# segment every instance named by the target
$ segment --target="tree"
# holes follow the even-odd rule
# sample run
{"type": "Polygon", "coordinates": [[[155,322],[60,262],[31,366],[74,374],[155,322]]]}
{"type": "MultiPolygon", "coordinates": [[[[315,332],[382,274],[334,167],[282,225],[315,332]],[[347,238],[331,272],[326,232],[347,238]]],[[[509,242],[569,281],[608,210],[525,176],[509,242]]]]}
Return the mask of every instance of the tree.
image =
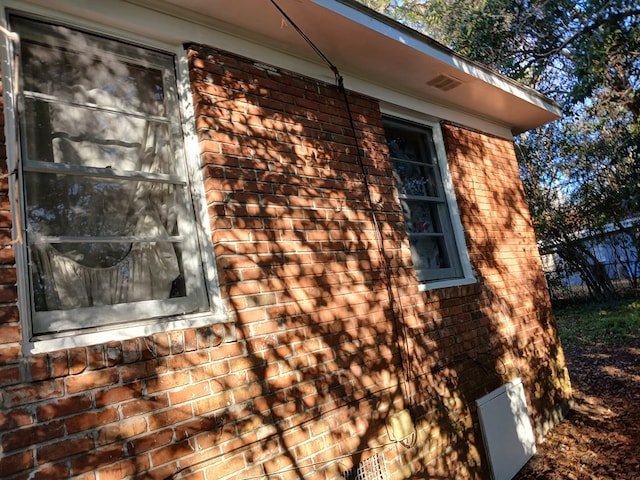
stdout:
{"type": "MultiPolygon", "coordinates": [[[[640,6],[626,0],[474,0],[361,0],[363,4],[427,34],[451,48],[546,94],[563,105],[564,116],[562,120],[516,138],[521,171],[538,238],[544,245],[553,246],[566,262],[580,274],[594,296],[607,299],[615,293],[599,261],[573,237],[579,232],[604,230],[606,225],[638,217],[640,209],[640,6]]],[[[634,236],[635,247],[640,252],[640,240],[634,236]]]]}

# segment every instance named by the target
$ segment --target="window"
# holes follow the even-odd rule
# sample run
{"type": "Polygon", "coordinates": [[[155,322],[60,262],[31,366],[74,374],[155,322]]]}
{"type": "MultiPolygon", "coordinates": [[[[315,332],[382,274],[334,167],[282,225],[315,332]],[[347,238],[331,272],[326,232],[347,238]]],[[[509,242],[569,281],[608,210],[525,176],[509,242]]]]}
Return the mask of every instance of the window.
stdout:
{"type": "Polygon", "coordinates": [[[11,26],[21,37],[19,106],[20,164],[22,176],[21,205],[25,221],[25,237],[32,330],[35,335],[78,330],[206,310],[208,305],[195,217],[190,196],[178,104],[173,56],[60,26],[16,16],[11,18],[11,26]]]}
{"type": "Polygon", "coordinates": [[[412,259],[418,278],[422,282],[429,282],[460,278],[464,276],[460,255],[451,220],[451,209],[443,183],[433,131],[431,128],[391,119],[385,119],[385,131],[393,168],[393,173],[409,238],[412,259]]]}

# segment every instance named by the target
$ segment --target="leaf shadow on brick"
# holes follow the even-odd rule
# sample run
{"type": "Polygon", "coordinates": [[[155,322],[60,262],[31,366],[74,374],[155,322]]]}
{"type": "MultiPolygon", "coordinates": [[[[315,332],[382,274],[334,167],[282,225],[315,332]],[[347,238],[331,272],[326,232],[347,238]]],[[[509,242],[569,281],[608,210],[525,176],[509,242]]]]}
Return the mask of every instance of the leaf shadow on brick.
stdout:
{"type": "MultiPolygon", "coordinates": [[[[202,152],[206,171],[218,176],[206,179],[216,198],[210,205],[221,287],[227,304],[236,317],[244,361],[224,384],[235,408],[225,409],[226,425],[235,425],[236,438],[243,439],[234,458],[209,458],[215,468],[243,457],[245,466],[242,475],[269,478],[334,478],[377,451],[386,455],[389,467],[435,478],[485,478],[488,474],[474,400],[518,375],[529,385],[529,403],[539,430],[554,422],[544,416],[567,400],[568,379],[553,324],[542,273],[533,257],[521,273],[512,257],[536,246],[517,175],[506,178],[502,166],[496,161],[494,178],[488,178],[485,156],[508,157],[511,143],[471,132],[457,141],[448,137],[447,145],[470,252],[479,282],[473,285],[423,292],[417,291],[401,212],[395,196],[377,102],[350,94],[359,144],[355,144],[341,93],[331,86],[203,47],[190,50],[200,140],[213,148],[202,152]],[[384,425],[388,415],[407,407],[417,428],[417,442],[395,455],[384,425]],[[478,198],[463,177],[471,173],[485,177],[492,198],[478,198]],[[371,198],[377,201],[369,203],[355,149],[362,148],[371,198]],[[478,164],[455,167],[456,156],[478,164]],[[373,214],[377,219],[383,241],[379,245],[373,214]]],[[[445,135],[453,135],[457,127],[444,124],[445,135]]]]}
{"type": "MultiPolygon", "coordinates": [[[[36,458],[11,445],[12,436],[2,436],[4,451],[17,453],[5,465],[26,461],[32,466],[14,470],[48,472],[59,477],[94,472],[97,478],[128,478],[307,479],[339,478],[356,464],[379,452],[390,471],[414,478],[488,478],[488,473],[474,400],[516,376],[522,376],[538,434],[554,422],[553,407],[567,401],[568,378],[559,346],[529,219],[515,166],[509,163],[511,143],[448,124],[441,125],[469,253],[478,283],[420,292],[413,268],[402,213],[396,197],[378,101],[348,93],[356,134],[354,138],[343,95],[335,86],[203,46],[191,45],[188,50],[195,119],[201,151],[201,162],[222,298],[237,329],[236,341],[228,341],[222,325],[158,334],[39,358],[49,375],[41,383],[70,386],[82,401],[62,400],[63,390],[48,388],[56,397],[28,429],[64,433],[63,441],[47,437],[36,458]],[[388,416],[406,407],[416,428],[415,440],[404,445],[390,441],[386,426],[388,416]]],[[[31,393],[16,388],[3,393],[4,405],[26,403],[37,415],[31,393]]]]}

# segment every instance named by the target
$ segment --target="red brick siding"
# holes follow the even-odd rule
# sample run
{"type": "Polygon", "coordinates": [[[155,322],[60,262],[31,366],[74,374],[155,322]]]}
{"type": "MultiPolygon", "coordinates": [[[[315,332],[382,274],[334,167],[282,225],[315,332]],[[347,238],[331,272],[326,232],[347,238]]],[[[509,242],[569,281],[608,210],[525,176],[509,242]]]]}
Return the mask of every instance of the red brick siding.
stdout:
{"type": "MultiPolygon", "coordinates": [[[[269,474],[269,479],[334,478],[350,465],[377,452],[383,452],[393,479],[430,474],[464,478],[483,478],[487,474],[473,401],[517,374],[523,377],[535,419],[541,424],[568,396],[568,382],[555,332],[511,142],[445,124],[443,131],[469,251],[480,282],[466,286],[419,293],[413,272],[402,217],[394,194],[378,103],[373,99],[349,93],[358,144],[354,140],[342,93],[333,86],[209,48],[194,46],[188,51],[205,188],[223,300],[237,326],[237,341],[222,344],[223,326],[186,330],[21,358],[21,335],[16,302],[13,248],[5,243],[0,256],[4,292],[0,321],[0,476],[7,479],[69,477],[100,480],[128,477],[210,479],[244,478],[269,474]],[[390,444],[383,423],[389,412],[409,407],[418,428],[417,442],[409,449],[390,444]],[[361,160],[371,195],[366,194],[361,160]]],[[[6,180],[0,192],[1,231],[8,241],[11,225],[6,180]]]]}
{"type": "Polygon", "coordinates": [[[463,478],[482,477],[483,451],[474,400],[514,377],[522,377],[537,434],[541,436],[557,421],[570,396],[570,384],[556,330],[531,222],[519,176],[513,143],[454,125],[443,123],[442,128],[448,160],[471,262],[479,282],[472,285],[428,291],[422,295],[424,302],[415,305],[419,320],[408,332],[416,390],[413,402],[418,405],[416,417],[431,440],[433,450],[429,452],[429,444],[408,450],[403,455],[414,471],[427,471],[430,475],[452,477],[454,471],[463,478]],[[455,447],[447,453],[441,442],[455,447]]]}
{"type": "MultiPolygon", "coordinates": [[[[517,370],[529,384],[531,403],[538,421],[546,422],[545,413],[549,405],[558,405],[569,393],[570,388],[562,351],[558,338],[535,236],[518,169],[513,143],[451,125],[444,125],[443,129],[449,153],[449,161],[465,231],[470,254],[482,285],[487,304],[484,311],[491,321],[491,333],[501,341],[492,340],[493,349],[505,356],[503,360],[517,370]]],[[[539,425],[540,434],[549,426],[539,425]]]]}

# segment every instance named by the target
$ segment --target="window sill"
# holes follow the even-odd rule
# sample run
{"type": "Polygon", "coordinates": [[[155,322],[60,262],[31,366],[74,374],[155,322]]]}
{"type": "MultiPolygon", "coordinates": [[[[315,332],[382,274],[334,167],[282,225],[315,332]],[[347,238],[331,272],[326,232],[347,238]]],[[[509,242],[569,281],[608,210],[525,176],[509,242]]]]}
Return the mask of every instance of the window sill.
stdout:
{"type": "Polygon", "coordinates": [[[24,345],[24,352],[28,354],[38,354],[71,348],[102,344],[115,341],[120,341],[152,335],[157,333],[201,327],[217,324],[230,323],[225,328],[225,337],[222,343],[235,341],[236,337],[235,329],[225,314],[209,312],[176,317],[171,317],[161,320],[155,319],[142,322],[138,322],[134,325],[113,325],[108,328],[96,329],[86,332],[75,332],[57,335],[49,335],[36,337],[24,345]]]}
{"type": "Polygon", "coordinates": [[[421,283],[419,286],[419,291],[427,291],[444,288],[448,288],[461,286],[474,284],[478,282],[477,278],[473,277],[467,277],[461,278],[451,279],[439,281],[434,281],[426,283],[421,283]]]}

